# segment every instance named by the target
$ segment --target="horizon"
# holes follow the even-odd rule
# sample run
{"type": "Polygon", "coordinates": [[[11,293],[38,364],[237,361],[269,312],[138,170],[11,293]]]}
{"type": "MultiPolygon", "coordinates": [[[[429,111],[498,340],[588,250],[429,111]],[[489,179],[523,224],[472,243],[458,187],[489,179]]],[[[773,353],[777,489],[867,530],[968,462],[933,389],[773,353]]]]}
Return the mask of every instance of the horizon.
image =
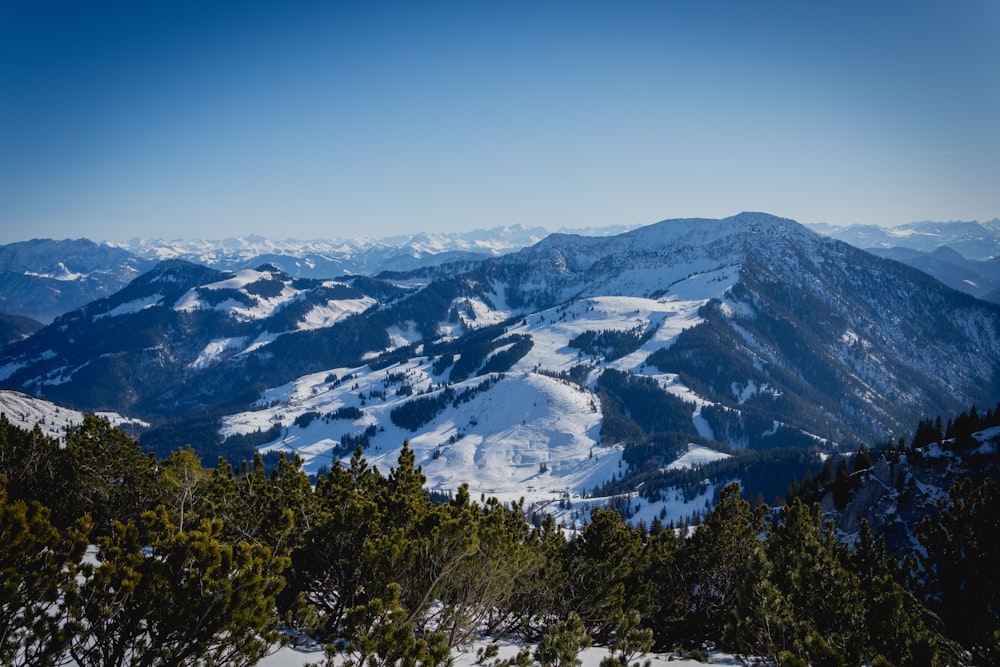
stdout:
{"type": "Polygon", "coordinates": [[[452,231],[437,231],[421,230],[378,236],[361,234],[353,236],[325,236],[308,238],[291,236],[283,237],[253,232],[222,237],[196,236],[134,236],[127,238],[93,238],[86,236],[65,237],[59,238],[37,236],[10,241],[0,242],[0,246],[35,241],[75,241],[84,240],[99,244],[126,248],[131,242],[189,242],[222,243],[228,241],[244,242],[258,240],[268,242],[285,243],[294,242],[305,243],[321,241],[341,241],[368,240],[378,242],[409,240],[417,236],[426,235],[432,237],[457,237],[500,230],[522,230],[526,231],[541,230],[546,235],[563,233],[587,236],[589,231],[600,232],[612,230],[628,231],[664,222],[682,220],[723,220],[745,213],[760,213],[790,220],[807,228],[826,227],[837,230],[859,227],[872,227],[882,229],[893,229],[924,224],[981,224],[1000,223],[1000,217],[984,220],[937,220],[923,219],[892,225],[880,225],[872,223],[854,223],[839,225],[825,221],[805,222],[767,212],[742,211],[736,214],[715,218],[708,218],[703,216],[659,219],[652,222],[634,224],[618,223],[580,227],[562,227],[553,229],[540,225],[526,225],[519,223],[481,227],[452,231]]]}
{"type": "Polygon", "coordinates": [[[740,210],[774,211],[805,224],[897,226],[920,220],[991,220],[1000,215],[1000,136],[993,127],[1000,112],[1000,59],[991,45],[1000,23],[1000,7],[984,0],[943,7],[934,2],[803,5],[779,2],[547,2],[471,3],[444,1],[418,6],[393,0],[370,3],[178,2],[154,5],[100,0],[84,4],[7,3],[0,8],[0,146],[0,243],[35,238],[231,238],[248,235],[296,238],[385,238],[422,232],[447,234],[514,224],[557,230],[641,224],[688,217],[720,218],[740,210]]]}

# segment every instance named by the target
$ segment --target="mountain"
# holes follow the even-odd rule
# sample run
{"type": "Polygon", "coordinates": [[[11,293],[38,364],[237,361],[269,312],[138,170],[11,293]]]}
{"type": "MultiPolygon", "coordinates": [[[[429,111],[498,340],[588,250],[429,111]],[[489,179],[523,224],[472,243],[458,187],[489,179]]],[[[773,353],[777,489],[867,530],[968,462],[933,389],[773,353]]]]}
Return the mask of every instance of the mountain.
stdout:
{"type": "Polygon", "coordinates": [[[40,239],[0,246],[0,313],[25,317],[47,324],[63,314],[118,291],[140,274],[151,269],[160,261],[178,259],[226,271],[237,271],[270,264],[295,277],[320,278],[377,273],[386,270],[404,271],[451,262],[481,260],[532,244],[548,232],[540,228],[524,228],[516,225],[456,234],[418,234],[377,240],[360,238],[346,240],[278,241],[258,236],[211,241],[201,240],[174,241],[133,239],[125,243],[111,242],[100,244],[84,239],[59,241],[40,239]]]}
{"type": "Polygon", "coordinates": [[[296,277],[325,278],[346,275],[369,275],[388,270],[405,271],[462,260],[477,260],[492,257],[533,244],[548,233],[544,228],[528,228],[514,225],[462,233],[436,234],[422,233],[378,239],[359,237],[350,239],[304,240],[288,239],[279,241],[260,236],[250,236],[213,241],[199,240],[133,239],[123,243],[110,243],[137,256],[153,261],[179,259],[223,270],[235,271],[269,263],[296,277]]]}
{"type": "Polygon", "coordinates": [[[950,287],[968,293],[985,300],[997,302],[1000,294],[1000,256],[981,261],[967,259],[945,244],[930,252],[901,247],[868,249],[874,254],[896,260],[909,265],[931,275],[950,287]]]}
{"type": "Polygon", "coordinates": [[[0,312],[25,317],[48,324],[59,315],[84,305],[95,299],[115,293],[153,265],[122,249],[113,248],[84,239],[58,241],[43,239],[9,244],[0,246],[0,312]]]}
{"type": "Polygon", "coordinates": [[[42,323],[23,316],[16,315],[0,314],[0,347],[25,339],[43,327],[42,323]]]}
{"type": "MultiPolygon", "coordinates": [[[[432,488],[453,489],[468,481],[473,491],[542,502],[565,496],[579,508],[584,491],[609,487],[627,471],[655,471],[700,446],[734,454],[786,448],[836,450],[899,437],[927,414],[956,413],[970,404],[992,404],[1000,393],[1000,307],[948,288],[922,272],[812,232],[793,221],[757,212],[720,220],[670,220],[605,238],[555,233],[529,248],[494,258],[371,277],[349,276],[334,280],[296,278],[270,264],[232,273],[175,260],[162,263],[118,293],[73,312],[0,354],[0,384],[85,410],[104,409],[142,417],[154,426],[143,438],[143,446],[162,452],[192,442],[209,461],[217,454],[243,458],[254,448],[297,452],[312,472],[361,446],[374,465],[389,467],[407,438],[432,488]]],[[[713,488],[702,488],[692,497],[662,495],[631,511],[642,517],[682,501],[690,514],[713,488]]]]}
{"type": "MultiPolygon", "coordinates": [[[[0,414],[4,415],[10,424],[31,431],[37,426],[46,437],[64,441],[67,428],[80,425],[84,420],[84,413],[57,405],[51,402],[14,391],[0,390],[0,414]]],[[[98,416],[126,432],[139,432],[150,425],[140,420],[127,418],[112,412],[98,412],[98,416]]]]}
{"type": "Polygon", "coordinates": [[[902,247],[930,253],[943,246],[947,246],[970,260],[984,261],[1000,256],[1000,218],[988,222],[966,221],[936,222],[928,221],[911,223],[893,227],[881,227],[873,225],[859,225],[839,226],[822,223],[809,225],[815,232],[847,242],[857,247],[867,249],[881,249],[902,247]]]}
{"type": "Polygon", "coordinates": [[[857,540],[863,520],[875,534],[883,536],[891,551],[901,554],[911,553],[919,547],[915,530],[925,517],[940,517],[938,502],[947,498],[952,484],[967,479],[977,486],[984,480],[1000,481],[1000,457],[1000,415],[990,410],[985,415],[977,415],[974,408],[971,413],[965,411],[944,429],[939,418],[936,425],[930,420],[922,421],[913,440],[887,444],[868,465],[859,466],[848,476],[839,476],[803,493],[807,501],[820,503],[826,516],[833,521],[842,540],[851,544],[857,540]]]}

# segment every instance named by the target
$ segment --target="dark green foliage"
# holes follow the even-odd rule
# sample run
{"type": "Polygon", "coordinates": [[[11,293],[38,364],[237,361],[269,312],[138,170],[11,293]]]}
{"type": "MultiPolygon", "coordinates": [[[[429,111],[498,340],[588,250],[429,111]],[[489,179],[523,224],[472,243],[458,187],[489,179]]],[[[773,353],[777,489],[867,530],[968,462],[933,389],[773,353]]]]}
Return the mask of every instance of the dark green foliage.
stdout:
{"type": "Polygon", "coordinates": [[[504,376],[500,375],[483,380],[476,385],[463,388],[459,393],[449,386],[430,395],[426,395],[412,398],[390,410],[390,418],[394,425],[411,431],[415,431],[431,421],[439,414],[449,406],[454,407],[471,400],[477,395],[488,390],[492,384],[504,376]]]}
{"type": "Polygon", "coordinates": [[[531,350],[533,343],[531,336],[516,335],[502,339],[497,343],[502,346],[514,342],[511,346],[494,353],[484,363],[477,374],[482,375],[493,373],[505,373],[531,350]]]}
{"type": "Polygon", "coordinates": [[[919,539],[924,551],[915,552],[915,579],[920,585],[921,600],[943,620],[947,634],[985,663],[996,663],[1000,656],[1000,571],[997,567],[1000,557],[1000,495],[995,482],[987,479],[977,485],[966,478],[955,483],[949,491],[948,502],[938,501],[940,520],[924,519],[920,526],[919,539]]]}
{"type": "Polygon", "coordinates": [[[754,561],[755,555],[762,547],[759,538],[763,530],[767,506],[752,508],[749,502],[741,499],[739,486],[735,484],[724,488],[718,503],[690,538],[683,543],[672,566],[678,571],[667,579],[673,582],[671,598],[661,600],[662,608],[658,613],[657,623],[661,629],[660,643],[667,635],[688,646],[699,646],[706,640],[717,640],[728,621],[743,581],[749,574],[746,564],[754,561]]]}
{"type": "Polygon", "coordinates": [[[478,331],[477,334],[463,338],[459,358],[454,362],[449,377],[451,383],[459,382],[475,375],[480,375],[492,372],[505,372],[531,349],[533,344],[529,336],[519,335],[485,339],[478,331]],[[511,348],[489,355],[497,349],[512,344],[511,348]]]}
{"type": "Polygon", "coordinates": [[[75,591],[80,567],[90,528],[89,522],[83,521],[63,533],[50,522],[50,510],[36,501],[10,500],[6,491],[5,478],[0,474],[0,665],[58,665],[72,636],[72,612],[67,596],[75,591]]]}
{"type": "Polygon", "coordinates": [[[608,642],[625,612],[633,611],[648,614],[652,605],[650,583],[644,578],[641,565],[642,541],[638,531],[625,523],[619,512],[597,509],[577,539],[568,543],[566,556],[569,598],[575,601],[574,608],[589,633],[600,641],[608,642]]]}
{"type": "Polygon", "coordinates": [[[569,341],[568,345],[592,356],[601,357],[606,361],[611,361],[622,357],[638,349],[655,334],[657,328],[640,325],[632,329],[622,330],[585,331],[569,341]]]}
{"type": "Polygon", "coordinates": [[[602,438],[606,440],[618,439],[623,433],[634,433],[636,425],[644,433],[680,432],[696,435],[692,419],[694,406],[668,393],[652,378],[627,373],[613,369],[606,369],[598,381],[597,389],[601,393],[605,424],[602,424],[602,438]]]}
{"type": "Polygon", "coordinates": [[[411,431],[415,431],[432,420],[451,403],[455,396],[455,391],[448,386],[434,395],[422,396],[411,399],[393,408],[390,412],[390,419],[394,425],[411,431]]]}
{"type": "Polygon", "coordinates": [[[113,521],[128,521],[136,519],[159,502],[161,493],[157,480],[154,458],[142,453],[137,442],[102,419],[87,414],[81,425],[71,429],[67,432],[65,454],[67,459],[70,482],[63,507],[65,519],[75,519],[89,513],[97,534],[104,534],[110,529],[113,521]]]}
{"type": "Polygon", "coordinates": [[[673,451],[684,441],[698,442],[698,438],[653,436],[626,448],[624,456],[634,467],[634,471],[601,486],[594,495],[605,496],[628,493],[641,485],[640,496],[651,502],[668,499],[678,489],[687,501],[705,493],[705,480],[718,485],[740,478],[742,491],[747,498],[761,497],[770,502],[785,498],[790,479],[811,479],[825,465],[818,452],[799,448],[776,448],[763,451],[743,450],[730,450],[731,457],[710,462],[691,469],[662,470],[656,442],[663,441],[666,452],[673,451]],[[643,464],[643,455],[649,455],[643,464]],[[634,446],[637,454],[630,453],[634,446]]]}
{"type": "Polygon", "coordinates": [[[13,426],[4,414],[0,414],[0,476],[6,477],[6,490],[10,500],[38,501],[48,503],[50,507],[55,503],[60,507],[69,490],[71,481],[66,453],[56,440],[46,437],[37,425],[30,431],[13,426]]]}
{"type": "MultiPolygon", "coordinates": [[[[597,509],[580,533],[568,539],[549,516],[526,519],[523,504],[471,499],[466,487],[435,501],[423,487],[425,479],[407,442],[387,475],[368,466],[359,447],[347,467],[337,463],[311,487],[298,462],[279,455],[271,467],[259,456],[234,467],[224,460],[208,471],[190,447],[158,460],[142,455],[133,439],[92,417],[70,433],[66,449],[35,431],[19,430],[0,417],[0,471],[11,479],[0,478],[0,664],[155,665],[252,664],[278,643],[278,631],[330,645],[328,660],[355,665],[439,665],[478,632],[537,642],[536,650],[490,667],[538,664],[571,667],[591,640],[610,647],[604,667],[640,667],[650,646],[685,652],[710,640],[741,656],[760,656],[782,664],[994,664],[997,656],[997,495],[994,483],[961,482],[939,509],[941,520],[922,524],[921,552],[908,580],[877,537],[864,527],[853,550],[838,542],[816,507],[794,499],[779,514],[743,499],[739,485],[727,486],[696,530],[631,527],[616,510],[597,509]],[[96,545],[96,559],[82,560],[87,543],[96,545]],[[43,504],[68,499],[57,512],[43,504]]],[[[683,475],[751,478],[752,462],[816,464],[804,449],[749,452],[683,475]]],[[[668,433],[645,437],[634,453],[649,462],[647,489],[660,458],[683,441],[668,433]]],[[[817,474],[829,486],[852,479],[846,459],[830,460],[817,474]]],[[[478,385],[453,394],[452,405],[475,396],[478,385]]]]}
{"type": "Polygon", "coordinates": [[[547,628],[534,652],[533,656],[541,667],[578,667],[581,663],[577,656],[584,649],[590,646],[591,640],[581,619],[575,612],[570,612],[565,621],[554,622],[547,628]]]}
{"type": "Polygon", "coordinates": [[[297,416],[294,420],[294,425],[302,428],[306,428],[314,420],[321,417],[321,414],[317,411],[307,411],[297,416]]]}
{"type": "Polygon", "coordinates": [[[324,415],[324,418],[328,420],[355,420],[359,419],[364,415],[363,411],[356,407],[350,406],[345,406],[324,415]]]}

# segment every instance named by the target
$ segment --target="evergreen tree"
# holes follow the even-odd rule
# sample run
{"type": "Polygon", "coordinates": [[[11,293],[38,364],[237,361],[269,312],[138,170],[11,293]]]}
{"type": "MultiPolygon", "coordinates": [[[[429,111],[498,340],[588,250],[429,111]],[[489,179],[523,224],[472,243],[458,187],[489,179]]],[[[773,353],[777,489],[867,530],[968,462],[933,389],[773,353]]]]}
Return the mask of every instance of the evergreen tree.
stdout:
{"type": "Polygon", "coordinates": [[[997,539],[1000,529],[1000,496],[995,483],[987,479],[977,486],[966,477],[951,486],[948,502],[938,501],[939,521],[926,516],[919,526],[918,538],[923,550],[917,551],[913,579],[926,605],[943,620],[947,636],[955,639],[981,662],[995,664],[1000,658],[1000,570],[996,567],[1000,559],[1000,544],[997,539]]]}
{"type": "Polygon", "coordinates": [[[898,562],[888,555],[883,541],[876,538],[867,522],[863,520],[856,547],[850,556],[850,566],[860,580],[870,644],[867,658],[875,662],[881,660],[898,665],[946,665],[960,663],[958,651],[941,634],[942,627],[939,620],[923,607],[901,583],[904,573],[898,562]]]}
{"type": "Polygon", "coordinates": [[[97,563],[81,566],[82,582],[69,599],[76,627],[68,651],[77,665],[111,667],[130,665],[178,665],[254,663],[271,650],[278,637],[275,628],[275,597],[285,581],[280,576],[288,561],[274,557],[266,546],[241,541],[231,545],[221,542],[221,522],[204,520],[198,528],[179,532],[166,511],[146,513],[139,522],[113,522],[110,533],[98,539],[97,563]]]}
{"type": "Polygon", "coordinates": [[[541,667],[578,667],[581,663],[578,656],[581,651],[591,645],[591,639],[584,626],[582,619],[574,612],[570,612],[565,621],[558,621],[548,626],[534,652],[534,657],[541,667]]]}
{"type": "Polygon", "coordinates": [[[75,590],[80,563],[86,547],[90,530],[89,522],[83,520],[74,528],[62,534],[50,521],[50,511],[37,502],[9,501],[6,492],[6,479],[0,475],[0,664],[16,667],[28,667],[62,664],[68,644],[72,636],[71,616],[66,596],[75,590]]]}
{"type": "Polygon", "coordinates": [[[450,658],[448,645],[442,632],[431,632],[423,636],[418,636],[407,610],[399,600],[400,588],[398,584],[390,584],[386,589],[384,597],[377,597],[352,609],[346,614],[344,632],[346,642],[327,645],[325,667],[434,667],[439,664],[447,664],[450,658]]]}
{"type": "Polygon", "coordinates": [[[753,560],[753,553],[761,548],[760,539],[764,526],[763,519],[769,509],[764,505],[754,509],[749,502],[740,498],[740,486],[734,483],[722,489],[718,503],[682,546],[678,558],[680,573],[680,583],[670,603],[673,622],[668,624],[666,629],[675,641],[699,647],[706,641],[719,642],[746,572],[745,565],[753,560]]]}
{"type": "Polygon", "coordinates": [[[0,413],[0,474],[7,478],[6,490],[10,500],[38,501],[53,509],[52,521],[63,528],[70,526],[78,513],[64,510],[70,506],[69,498],[70,468],[65,451],[55,439],[45,436],[37,424],[32,430],[22,429],[10,423],[4,414],[0,413]],[[63,514],[73,517],[63,520],[63,514]]]}
{"type": "Polygon", "coordinates": [[[113,521],[130,521],[156,506],[160,499],[161,491],[158,482],[154,459],[142,453],[136,441],[104,420],[92,415],[86,415],[80,425],[68,430],[65,450],[69,469],[70,483],[65,506],[68,518],[76,518],[86,514],[90,514],[96,534],[108,534],[113,521]]]}
{"type": "Polygon", "coordinates": [[[642,541],[637,530],[627,525],[621,515],[613,510],[595,509],[589,522],[577,537],[567,544],[568,594],[574,609],[592,636],[602,643],[609,640],[619,619],[629,611],[635,610],[642,614],[651,612],[651,588],[642,576],[644,570],[642,541]]]}
{"type": "Polygon", "coordinates": [[[765,540],[766,556],[773,566],[769,573],[775,589],[791,611],[791,617],[786,613],[783,618],[792,622],[783,629],[782,647],[797,657],[815,663],[820,662],[830,649],[849,665],[860,664],[870,641],[867,631],[860,580],[842,564],[847,554],[844,547],[836,540],[832,527],[823,528],[819,506],[811,509],[797,499],[782,510],[780,520],[772,528],[765,540]]]}

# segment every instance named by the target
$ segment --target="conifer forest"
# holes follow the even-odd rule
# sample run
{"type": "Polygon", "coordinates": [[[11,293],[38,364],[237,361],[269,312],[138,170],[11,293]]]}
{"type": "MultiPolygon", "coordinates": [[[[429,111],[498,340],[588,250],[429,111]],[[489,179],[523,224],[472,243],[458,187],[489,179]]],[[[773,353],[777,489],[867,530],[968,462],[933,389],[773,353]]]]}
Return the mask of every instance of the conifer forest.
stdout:
{"type": "MultiPolygon", "coordinates": [[[[581,531],[566,531],[548,515],[486,497],[472,498],[464,486],[449,497],[431,496],[407,446],[386,474],[367,464],[360,446],[350,461],[310,479],[294,460],[203,463],[190,447],[159,458],[143,453],[131,436],[92,416],[67,432],[65,444],[0,419],[0,665],[251,665],[283,644],[311,642],[325,647],[325,663],[361,667],[448,665],[452,650],[480,637],[516,638],[529,647],[505,661],[486,651],[479,658],[484,667],[571,666],[578,651],[592,643],[610,648],[605,667],[631,667],[653,649],[694,656],[713,644],[743,659],[782,665],[927,665],[996,664],[1000,657],[1000,574],[997,535],[1000,495],[991,477],[957,480],[938,504],[938,516],[912,527],[918,543],[907,552],[890,551],[866,523],[853,544],[844,544],[812,498],[819,489],[840,484],[878,459],[914,455],[942,435],[940,423],[922,423],[913,441],[859,452],[846,475],[832,468],[790,490],[789,497],[778,509],[743,499],[739,485],[729,485],[698,526],[631,525],[614,509],[595,509],[581,531]]],[[[994,414],[948,423],[954,447],[963,446],[963,434],[996,422],[994,414]]]]}

